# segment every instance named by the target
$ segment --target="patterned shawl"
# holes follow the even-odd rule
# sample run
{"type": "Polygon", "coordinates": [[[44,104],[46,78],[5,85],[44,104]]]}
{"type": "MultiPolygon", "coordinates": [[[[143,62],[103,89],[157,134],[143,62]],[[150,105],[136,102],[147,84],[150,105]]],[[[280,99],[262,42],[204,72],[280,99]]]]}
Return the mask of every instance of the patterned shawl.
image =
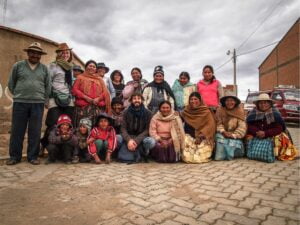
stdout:
{"type": "Polygon", "coordinates": [[[153,117],[153,119],[167,122],[171,122],[171,136],[174,146],[175,150],[177,153],[184,149],[184,143],[185,133],[184,131],[182,122],[178,112],[176,112],[172,110],[171,114],[165,117],[158,111],[153,117]]]}

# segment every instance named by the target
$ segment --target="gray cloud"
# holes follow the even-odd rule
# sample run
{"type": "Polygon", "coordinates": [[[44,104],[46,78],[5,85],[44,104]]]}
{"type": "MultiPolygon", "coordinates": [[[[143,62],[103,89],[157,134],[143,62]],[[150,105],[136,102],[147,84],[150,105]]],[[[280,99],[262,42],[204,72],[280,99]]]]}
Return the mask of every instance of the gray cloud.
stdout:
{"type": "MultiPolygon", "coordinates": [[[[83,60],[94,59],[98,61],[103,61],[113,69],[121,69],[128,81],[130,77],[130,71],[132,67],[137,66],[141,68],[146,79],[151,80],[154,66],[163,65],[165,69],[166,79],[171,85],[182,70],[190,72],[193,82],[199,81],[202,68],[205,64],[211,64],[216,68],[224,62],[230,59],[226,52],[238,47],[254,30],[265,18],[279,1],[270,0],[260,1],[251,0],[247,1],[238,1],[230,0],[222,1],[216,0],[204,1],[192,0],[184,1],[178,0],[154,1],[140,0],[102,1],[86,0],[61,1],[57,0],[48,1],[30,0],[24,1],[8,1],[6,25],[18,29],[40,35],[58,42],[67,42],[83,60]]],[[[286,32],[299,16],[300,1],[292,0],[287,0],[281,2],[270,17],[245,44],[238,50],[238,54],[257,48],[281,39],[286,32]]],[[[243,101],[248,88],[258,90],[258,67],[274,47],[272,46],[250,54],[238,57],[237,70],[239,90],[239,95],[243,101]]],[[[224,85],[232,83],[232,61],[216,71],[216,75],[224,85]]]]}

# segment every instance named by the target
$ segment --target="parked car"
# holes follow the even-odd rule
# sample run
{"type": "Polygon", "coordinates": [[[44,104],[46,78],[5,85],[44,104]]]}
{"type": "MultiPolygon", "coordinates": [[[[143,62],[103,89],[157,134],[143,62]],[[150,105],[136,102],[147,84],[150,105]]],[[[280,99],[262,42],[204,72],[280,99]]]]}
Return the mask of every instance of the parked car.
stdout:
{"type": "Polygon", "coordinates": [[[281,85],[277,87],[276,87],[272,90],[263,91],[259,91],[249,92],[244,105],[244,108],[246,112],[247,113],[252,110],[255,106],[253,103],[257,98],[259,94],[264,93],[268,93],[274,102],[274,106],[277,107],[281,114],[284,120],[288,122],[294,122],[299,123],[300,121],[300,90],[295,88],[294,86],[281,85]]]}
{"type": "Polygon", "coordinates": [[[274,106],[277,107],[285,121],[290,122],[295,122],[299,123],[300,119],[300,90],[295,88],[283,86],[280,86],[275,88],[272,92],[271,97],[274,102],[274,106]]]}

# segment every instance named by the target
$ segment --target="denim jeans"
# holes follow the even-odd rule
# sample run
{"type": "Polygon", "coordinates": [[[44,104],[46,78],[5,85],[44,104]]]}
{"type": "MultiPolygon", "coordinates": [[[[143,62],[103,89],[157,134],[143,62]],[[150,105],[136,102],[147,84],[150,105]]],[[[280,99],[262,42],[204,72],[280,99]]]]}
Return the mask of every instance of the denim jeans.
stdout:
{"type": "Polygon", "coordinates": [[[28,126],[28,139],[27,156],[27,160],[29,161],[37,159],[39,151],[40,138],[41,134],[42,120],[44,109],[44,103],[27,103],[13,102],[12,119],[12,123],[10,141],[9,150],[10,158],[17,161],[21,161],[22,156],[23,142],[27,126],[28,126]]]}
{"type": "Polygon", "coordinates": [[[118,160],[120,160],[122,162],[134,162],[132,161],[138,162],[140,161],[142,156],[148,156],[151,148],[155,147],[155,143],[156,143],[154,139],[150,137],[145,137],[147,138],[144,138],[141,144],[137,147],[135,151],[129,151],[127,147],[127,143],[124,141],[118,153],[118,160]]]}

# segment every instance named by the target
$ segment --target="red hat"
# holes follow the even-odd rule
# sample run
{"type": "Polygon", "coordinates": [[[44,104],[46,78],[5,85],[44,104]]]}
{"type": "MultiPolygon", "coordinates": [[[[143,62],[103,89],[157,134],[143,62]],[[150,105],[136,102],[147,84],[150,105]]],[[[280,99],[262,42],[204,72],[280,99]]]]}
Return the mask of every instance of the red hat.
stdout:
{"type": "Polygon", "coordinates": [[[66,123],[72,127],[72,122],[69,116],[65,114],[61,114],[63,115],[60,115],[57,121],[57,126],[59,126],[65,123],[66,123]]]}

